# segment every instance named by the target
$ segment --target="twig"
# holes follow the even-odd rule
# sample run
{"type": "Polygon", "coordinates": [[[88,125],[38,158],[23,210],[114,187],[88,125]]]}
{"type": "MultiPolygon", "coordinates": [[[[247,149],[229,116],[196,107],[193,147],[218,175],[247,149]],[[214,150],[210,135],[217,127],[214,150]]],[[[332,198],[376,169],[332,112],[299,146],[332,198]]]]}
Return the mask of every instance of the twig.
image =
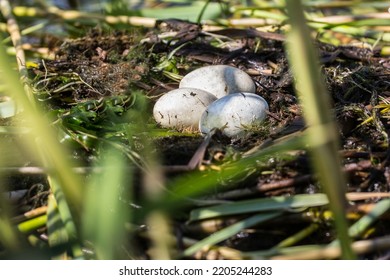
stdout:
{"type": "Polygon", "coordinates": [[[27,77],[27,70],[25,66],[25,56],[24,51],[22,47],[22,43],[20,31],[17,23],[15,18],[12,14],[12,10],[8,0],[0,0],[0,9],[3,15],[6,19],[7,24],[7,28],[16,51],[17,60],[19,71],[22,76],[27,77]]]}
{"type": "Polygon", "coordinates": [[[20,75],[20,77],[23,83],[25,91],[28,97],[30,102],[35,106],[35,102],[33,96],[32,90],[28,85],[28,75],[26,65],[25,55],[21,38],[20,30],[16,20],[12,13],[12,10],[8,0],[0,0],[0,10],[3,15],[6,19],[8,31],[11,37],[12,42],[15,49],[17,61],[18,68],[20,75]]]}
{"type": "Polygon", "coordinates": [[[390,20],[390,14],[388,13],[368,13],[370,14],[358,15],[339,15],[324,17],[314,17],[310,19],[310,20],[323,23],[336,24],[346,24],[358,21],[358,20],[377,19],[383,19],[390,20]]]}
{"type": "Polygon", "coordinates": [[[23,214],[12,218],[11,221],[14,223],[20,223],[29,219],[30,219],[46,214],[47,210],[47,206],[43,206],[38,208],[37,208],[27,212],[23,214]]]}
{"type": "Polygon", "coordinates": [[[33,17],[39,17],[56,16],[64,20],[73,21],[85,19],[95,20],[100,21],[104,21],[109,24],[129,24],[134,26],[153,27],[155,26],[156,19],[152,18],[139,17],[135,16],[105,16],[100,14],[94,13],[87,13],[74,10],[61,10],[56,7],[52,6],[47,7],[47,9],[41,9],[32,7],[28,7],[18,6],[13,9],[14,14],[18,16],[33,17]]]}

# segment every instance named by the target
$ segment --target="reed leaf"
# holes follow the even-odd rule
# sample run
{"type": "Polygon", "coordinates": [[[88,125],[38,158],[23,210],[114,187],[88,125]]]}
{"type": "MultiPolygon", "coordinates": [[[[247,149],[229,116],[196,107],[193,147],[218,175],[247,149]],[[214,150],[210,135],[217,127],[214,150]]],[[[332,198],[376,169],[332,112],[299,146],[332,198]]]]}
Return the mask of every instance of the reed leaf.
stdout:
{"type": "Polygon", "coordinates": [[[319,66],[312,42],[310,40],[310,34],[306,24],[302,6],[300,1],[286,0],[286,6],[292,28],[288,35],[288,41],[287,46],[288,58],[294,74],[296,89],[303,107],[305,120],[308,125],[308,144],[311,155],[313,165],[319,177],[319,180],[329,198],[330,208],[334,213],[336,229],[340,240],[343,253],[343,258],[350,259],[356,258],[350,246],[351,242],[348,233],[348,225],[345,218],[346,214],[345,209],[346,204],[345,191],[346,183],[341,168],[341,164],[338,153],[339,145],[334,122],[330,110],[330,100],[319,71],[319,66]]]}
{"type": "Polygon", "coordinates": [[[122,154],[118,153],[116,149],[108,149],[103,156],[104,161],[100,164],[105,167],[103,172],[96,174],[90,178],[87,188],[87,196],[85,204],[85,210],[83,214],[83,237],[92,242],[98,259],[115,259],[120,258],[118,250],[124,241],[124,226],[126,218],[124,204],[121,199],[125,181],[132,174],[123,168],[125,162],[122,154]]]}
{"type": "Polygon", "coordinates": [[[192,210],[190,214],[190,221],[195,221],[199,220],[219,217],[221,216],[246,214],[264,211],[284,211],[319,206],[323,206],[328,204],[328,200],[325,194],[318,193],[320,194],[302,194],[289,197],[283,197],[281,196],[277,197],[263,198],[240,201],[232,203],[228,203],[219,205],[192,210]]]}

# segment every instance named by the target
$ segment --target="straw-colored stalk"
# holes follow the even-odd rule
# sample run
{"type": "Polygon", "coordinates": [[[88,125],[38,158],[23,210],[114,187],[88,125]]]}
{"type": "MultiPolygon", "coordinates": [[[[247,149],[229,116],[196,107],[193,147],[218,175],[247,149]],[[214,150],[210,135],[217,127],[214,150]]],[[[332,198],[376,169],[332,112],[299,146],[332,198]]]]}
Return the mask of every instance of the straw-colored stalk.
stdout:
{"type": "Polygon", "coordinates": [[[31,136],[23,138],[23,144],[27,150],[33,154],[36,158],[41,159],[41,163],[47,168],[51,168],[52,172],[49,172],[49,182],[56,182],[51,185],[53,193],[56,197],[61,217],[65,224],[69,233],[72,238],[77,237],[76,228],[74,224],[74,218],[79,217],[82,203],[82,192],[81,183],[79,177],[72,172],[68,158],[69,158],[64,149],[57,140],[56,136],[47,119],[44,118],[36,103],[33,95],[33,91],[29,84],[27,74],[25,57],[23,48],[21,46],[21,37],[17,22],[11,12],[10,6],[8,0],[0,0],[0,6],[1,12],[7,20],[7,26],[13,43],[16,50],[16,60],[18,64],[19,72],[20,77],[9,65],[13,65],[6,52],[4,46],[0,43],[0,69],[6,89],[6,93],[14,98],[19,106],[23,108],[26,119],[28,119],[31,125],[31,136]],[[72,203],[72,207],[69,207],[68,203],[72,203]]]}

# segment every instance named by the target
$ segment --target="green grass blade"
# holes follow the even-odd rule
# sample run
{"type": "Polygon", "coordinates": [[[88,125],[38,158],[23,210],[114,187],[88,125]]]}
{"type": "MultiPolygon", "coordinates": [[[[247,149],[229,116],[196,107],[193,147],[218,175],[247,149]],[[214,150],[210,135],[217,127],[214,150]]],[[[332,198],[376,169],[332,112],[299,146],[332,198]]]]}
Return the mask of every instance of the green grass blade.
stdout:
{"type": "MultiPolygon", "coordinates": [[[[349,228],[349,234],[352,238],[356,238],[363,234],[364,234],[364,232],[386,212],[389,211],[390,207],[390,199],[384,199],[379,202],[375,205],[371,211],[361,218],[356,222],[349,228]]],[[[339,240],[335,240],[330,244],[328,245],[333,246],[339,243],[339,240]]]]}
{"type": "Polygon", "coordinates": [[[352,238],[357,237],[363,233],[386,212],[389,211],[390,207],[390,199],[385,199],[378,202],[371,211],[356,222],[349,228],[349,233],[352,238]]]}
{"type": "Polygon", "coordinates": [[[102,173],[95,174],[90,180],[88,184],[87,197],[85,205],[85,210],[83,214],[83,234],[84,238],[89,240],[93,243],[96,253],[98,259],[118,259],[118,249],[123,246],[124,238],[124,226],[126,218],[124,204],[120,198],[123,196],[122,191],[126,177],[125,176],[129,171],[122,167],[125,165],[124,158],[115,149],[108,149],[102,157],[104,160],[102,164],[104,167],[102,173]]]}
{"type": "Polygon", "coordinates": [[[43,227],[46,225],[47,221],[47,215],[43,215],[20,223],[17,227],[21,233],[28,233],[43,227]]]}
{"type": "Polygon", "coordinates": [[[69,241],[69,237],[64,224],[61,219],[61,217],[58,210],[56,201],[55,200],[53,195],[50,195],[48,199],[48,207],[47,214],[48,218],[47,221],[48,241],[50,246],[56,246],[58,245],[67,243],[69,241]]]}
{"type": "MultiPolygon", "coordinates": [[[[25,118],[30,120],[32,135],[23,142],[27,149],[34,153],[37,158],[44,157],[44,161],[52,168],[57,171],[55,175],[58,177],[59,184],[64,194],[67,201],[71,201],[73,206],[72,210],[75,216],[79,216],[82,202],[82,189],[79,176],[72,172],[69,158],[66,153],[65,149],[57,141],[55,133],[50,127],[48,120],[42,117],[42,113],[37,110],[35,106],[29,98],[16,72],[8,65],[12,65],[5,51],[4,46],[0,43],[0,69],[3,78],[2,80],[8,89],[6,93],[15,98],[16,102],[24,109],[25,118]],[[38,143],[33,142],[39,139],[38,143]]],[[[26,88],[30,88],[26,83],[26,88]]]]}
{"type": "MultiPolygon", "coordinates": [[[[71,242],[71,248],[73,252],[73,258],[79,259],[83,259],[83,254],[81,248],[77,242],[73,242],[76,240],[70,240],[66,225],[63,221],[55,199],[53,195],[50,195],[48,199],[47,218],[47,224],[48,243],[51,248],[59,246],[59,248],[71,242]]],[[[68,258],[66,253],[65,246],[62,252],[57,252],[53,259],[66,259],[68,258]]]]}
{"type": "Polygon", "coordinates": [[[274,246],[275,249],[288,247],[292,246],[300,241],[304,239],[310,235],[314,232],[319,228],[319,225],[315,223],[313,223],[308,226],[295,234],[291,236],[290,236],[277,244],[278,245],[274,246]]]}
{"type": "Polygon", "coordinates": [[[271,213],[266,213],[255,215],[249,218],[243,220],[225,228],[221,230],[198,242],[184,251],[184,256],[188,256],[193,254],[204,247],[214,245],[238,233],[244,229],[272,219],[280,216],[283,212],[273,212],[271,213]]]}
{"type": "Polygon", "coordinates": [[[318,193],[320,194],[302,194],[289,197],[278,197],[262,198],[229,203],[208,207],[192,210],[190,214],[190,221],[220,217],[221,216],[246,214],[263,211],[283,211],[300,208],[323,206],[328,204],[328,200],[325,194],[318,193]]]}
{"type": "Polygon", "coordinates": [[[147,9],[147,8],[140,10],[142,16],[155,18],[160,19],[176,18],[179,19],[188,20],[194,22],[198,20],[199,15],[202,14],[202,20],[217,18],[221,13],[221,9],[220,4],[216,3],[209,3],[206,10],[203,13],[202,12],[204,5],[204,1],[194,1],[188,6],[170,7],[163,9],[147,9]]]}
{"type": "Polygon", "coordinates": [[[351,242],[348,233],[348,226],[345,216],[345,208],[346,204],[345,191],[345,179],[341,170],[341,164],[338,153],[339,145],[337,132],[330,110],[330,99],[322,80],[316,55],[310,39],[310,33],[306,25],[303,9],[300,1],[287,0],[286,5],[292,28],[288,35],[288,58],[290,63],[296,80],[295,84],[304,110],[304,116],[309,128],[307,128],[309,152],[311,153],[313,166],[318,174],[321,183],[329,198],[330,204],[330,208],[334,214],[335,220],[335,224],[341,244],[343,254],[343,258],[350,259],[356,258],[350,246],[351,242]]]}

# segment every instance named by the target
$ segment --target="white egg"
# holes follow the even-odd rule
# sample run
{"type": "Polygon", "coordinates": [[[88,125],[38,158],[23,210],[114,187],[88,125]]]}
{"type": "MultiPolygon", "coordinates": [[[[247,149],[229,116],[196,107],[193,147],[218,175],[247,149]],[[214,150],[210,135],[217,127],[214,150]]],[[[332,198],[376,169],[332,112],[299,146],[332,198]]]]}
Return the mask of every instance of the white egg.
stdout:
{"type": "Polygon", "coordinates": [[[256,89],[255,85],[251,77],[243,71],[235,67],[224,65],[212,65],[199,68],[189,73],[183,77],[179,85],[180,89],[186,87],[193,88],[198,88],[209,92],[213,94],[218,98],[220,98],[229,94],[237,92],[249,92],[254,93],[256,89]]]}
{"type": "Polygon", "coordinates": [[[158,99],[153,108],[153,115],[156,121],[163,127],[181,129],[190,129],[197,130],[200,118],[202,114],[209,104],[216,100],[216,97],[210,93],[196,88],[178,88],[167,93],[158,99]]]}
{"type": "Polygon", "coordinates": [[[259,127],[265,118],[269,107],[266,101],[261,97],[252,93],[234,93],[223,97],[210,104],[201,117],[199,124],[199,128],[202,133],[205,134],[209,133],[213,128],[221,129],[224,134],[229,137],[236,138],[244,136],[248,131],[252,131],[259,127]]]}

